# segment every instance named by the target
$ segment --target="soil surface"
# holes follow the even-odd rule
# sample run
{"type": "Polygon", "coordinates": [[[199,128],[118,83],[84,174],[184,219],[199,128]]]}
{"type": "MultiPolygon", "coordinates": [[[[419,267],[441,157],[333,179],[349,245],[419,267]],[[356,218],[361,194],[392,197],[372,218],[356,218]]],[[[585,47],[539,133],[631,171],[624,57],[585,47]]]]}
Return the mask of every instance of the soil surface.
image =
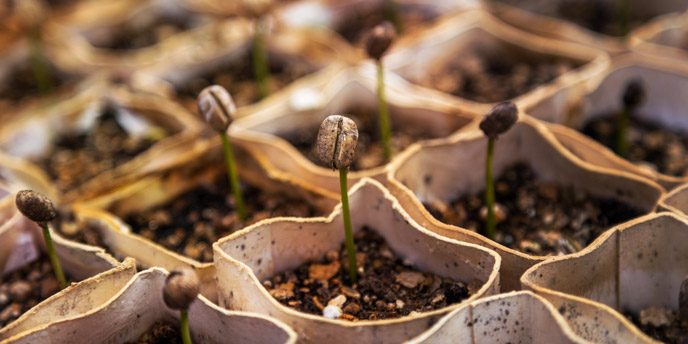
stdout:
{"type": "Polygon", "coordinates": [[[137,16],[137,21],[132,20],[112,30],[103,31],[103,37],[92,37],[88,40],[95,48],[107,49],[117,53],[126,53],[132,50],[144,48],[152,46],[174,35],[190,29],[194,27],[194,22],[193,18],[166,16],[151,16],[145,17],[137,16]]]}
{"type": "MultiPolygon", "coordinates": [[[[688,133],[682,133],[647,122],[631,116],[627,133],[629,142],[628,149],[628,156],[623,158],[635,163],[640,163],[662,173],[678,177],[688,177],[688,133]]],[[[616,116],[600,116],[586,124],[582,131],[585,134],[613,150],[615,143],[616,116]]]]}
{"type": "Polygon", "coordinates": [[[578,66],[575,62],[557,57],[540,55],[534,56],[520,56],[509,51],[505,50],[500,52],[482,53],[478,52],[459,58],[451,59],[444,63],[433,66],[425,76],[417,82],[421,85],[477,102],[486,103],[505,101],[524,94],[539,86],[547,83],[578,66]]]}
{"type": "Polygon", "coordinates": [[[281,194],[268,193],[246,185],[242,186],[248,218],[245,222],[240,221],[235,210],[235,199],[229,187],[226,174],[221,174],[212,185],[201,185],[185,193],[166,204],[143,212],[126,216],[125,221],[132,227],[132,231],[171,250],[190,258],[204,262],[212,262],[213,258],[212,244],[224,236],[264,219],[281,216],[311,217],[323,215],[305,201],[293,199],[281,194]]]}
{"type": "MultiPolygon", "coordinates": [[[[255,78],[252,59],[249,52],[239,58],[196,76],[180,85],[176,85],[176,91],[181,101],[187,108],[195,113],[197,112],[197,96],[205,87],[215,84],[222,86],[229,92],[237,106],[245,106],[256,102],[260,100],[255,78]]],[[[273,55],[268,53],[270,77],[268,82],[270,93],[274,93],[300,78],[318,70],[319,68],[297,58],[273,55]]]]}
{"type": "Polygon", "coordinates": [[[63,87],[76,79],[60,72],[51,64],[44,59],[42,63],[48,72],[48,89],[41,90],[36,79],[31,62],[28,58],[27,60],[19,63],[13,67],[11,73],[6,81],[0,83],[0,102],[5,102],[15,105],[28,99],[41,97],[50,92],[63,87]]]}
{"type": "MultiPolygon", "coordinates": [[[[356,122],[359,134],[354,161],[350,167],[351,171],[365,170],[380,166],[385,165],[383,149],[380,139],[377,111],[361,108],[354,108],[343,112],[344,116],[352,119],[356,122]]],[[[398,125],[394,120],[394,111],[390,107],[390,118],[392,125],[391,141],[393,154],[397,154],[413,143],[423,140],[436,138],[440,136],[429,133],[427,129],[420,126],[398,125]]],[[[319,124],[310,128],[305,128],[301,131],[280,136],[296,148],[313,163],[320,166],[324,166],[318,155],[316,142],[319,124]]]]}
{"type": "MultiPolygon", "coordinates": [[[[501,2],[530,11],[547,16],[555,17],[572,22],[589,30],[606,35],[613,36],[622,36],[623,34],[619,17],[619,11],[615,6],[615,2],[611,1],[587,0],[499,0],[501,2]]],[[[630,25],[629,29],[631,30],[649,21],[652,17],[639,11],[631,11],[630,25]]]]}
{"type": "Polygon", "coordinates": [[[414,6],[410,4],[402,5],[396,0],[379,1],[380,5],[374,6],[362,6],[352,9],[351,13],[342,20],[340,25],[336,28],[336,32],[350,43],[358,46],[362,46],[367,34],[371,29],[385,20],[389,21],[394,24],[398,36],[400,31],[404,34],[419,30],[433,22],[440,15],[428,9],[421,6],[414,6]]]}
{"type": "MultiPolygon", "coordinates": [[[[0,287],[0,328],[5,326],[42,301],[46,299],[59,291],[59,286],[52,269],[49,259],[47,255],[42,255],[39,259],[11,273],[3,278],[0,287]]],[[[67,281],[71,282],[70,276],[66,275],[67,281]]]]}
{"type": "Polygon", "coordinates": [[[443,308],[460,302],[471,295],[483,285],[477,279],[469,285],[426,272],[422,272],[407,264],[391,250],[384,240],[374,230],[364,227],[354,235],[357,254],[357,263],[359,270],[358,285],[352,287],[349,280],[348,263],[344,242],[338,251],[329,251],[321,262],[307,262],[296,269],[279,274],[262,282],[271,295],[284,305],[303,312],[319,315],[323,315],[323,310],[332,299],[344,313],[339,319],[354,321],[363,320],[389,319],[443,308]]]}
{"type": "Polygon", "coordinates": [[[129,344],[182,344],[180,329],[179,331],[179,325],[173,325],[170,323],[162,321],[157,321],[136,341],[126,343],[129,344]]]}
{"type": "MultiPolygon", "coordinates": [[[[540,182],[532,169],[524,163],[509,166],[495,182],[495,199],[501,205],[496,207],[497,229],[496,241],[506,246],[525,253],[544,256],[569,254],[580,250],[585,247],[611,226],[642,215],[641,211],[618,201],[596,197],[573,187],[561,187],[555,184],[540,182]]],[[[448,204],[438,201],[425,205],[426,209],[436,218],[444,222],[484,234],[485,213],[484,204],[484,189],[477,194],[462,196],[448,204]]]]}
{"type": "Polygon", "coordinates": [[[679,344],[683,344],[688,343],[688,322],[682,322],[678,316],[678,312],[661,307],[650,307],[643,310],[637,315],[624,311],[624,315],[636,325],[641,330],[649,336],[664,343],[679,344]]]}
{"type": "Polygon", "coordinates": [[[58,138],[53,145],[53,149],[45,154],[37,163],[55,183],[58,188],[63,191],[68,191],[79,186],[83,183],[105,171],[113,169],[127,162],[153,145],[155,141],[151,138],[137,138],[129,136],[125,130],[118,124],[112,109],[107,109],[95,127],[85,134],[66,134],[58,138]]]}
{"type": "Polygon", "coordinates": [[[103,248],[114,256],[102,238],[101,232],[97,224],[87,222],[78,222],[73,213],[67,212],[60,212],[56,218],[51,223],[50,228],[57,231],[60,235],[66,239],[93,246],[103,248]]]}

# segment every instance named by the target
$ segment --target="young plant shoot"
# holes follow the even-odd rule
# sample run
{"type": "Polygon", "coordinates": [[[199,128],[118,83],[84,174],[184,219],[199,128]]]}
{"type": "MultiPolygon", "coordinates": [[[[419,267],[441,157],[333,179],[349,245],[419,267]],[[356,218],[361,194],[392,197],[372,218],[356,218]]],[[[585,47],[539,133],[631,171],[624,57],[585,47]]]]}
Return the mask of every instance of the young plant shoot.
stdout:
{"type": "Polygon", "coordinates": [[[644,102],[645,96],[645,90],[641,79],[631,79],[626,85],[626,87],[622,95],[622,109],[617,117],[617,124],[615,142],[615,152],[622,157],[626,157],[628,150],[628,141],[627,136],[629,121],[631,114],[644,102]]]}
{"type": "Polygon", "coordinates": [[[352,163],[354,159],[358,136],[357,126],[353,120],[339,115],[330,115],[322,123],[319,130],[317,140],[317,147],[319,156],[322,162],[333,169],[339,169],[341,198],[343,217],[345,229],[345,241],[349,265],[349,273],[351,284],[353,285],[357,284],[357,272],[356,251],[354,243],[348,198],[347,170],[352,163]]]}
{"type": "Polygon", "coordinates": [[[36,222],[42,229],[47,251],[52,267],[57,279],[60,289],[67,288],[67,282],[53,244],[49,230],[48,223],[54,219],[57,215],[56,211],[51,201],[43,195],[37,192],[30,190],[22,190],[17,193],[16,198],[16,205],[18,210],[26,217],[32,221],[36,222]]]}
{"type": "Polygon", "coordinates": [[[373,28],[369,35],[365,45],[366,51],[369,57],[373,58],[377,64],[377,79],[378,113],[380,136],[383,148],[384,159],[387,163],[391,158],[392,154],[391,139],[391,127],[388,106],[386,101],[384,79],[384,69],[381,61],[382,57],[394,40],[396,36],[394,28],[390,22],[385,21],[373,28]]]}
{"type": "Polygon", "coordinates": [[[489,238],[495,240],[496,225],[494,207],[495,209],[495,197],[493,175],[492,168],[493,164],[494,146],[498,136],[509,130],[514,125],[518,118],[518,110],[515,104],[511,102],[503,102],[493,107],[484,117],[480,123],[479,127],[484,133],[488,140],[485,171],[485,203],[487,210],[486,226],[485,235],[489,238]]]}
{"type": "Polygon", "coordinates": [[[227,130],[236,111],[236,107],[231,96],[222,86],[216,85],[212,85],[202,90],[198,97],[198,101],[199,111],[211,128],[218,132],[222,140],[227,168],[228,177],[235,201],[235,208],[241,221],[245,221],[247,216],[245,204],[240,187],[238,175],[231,145],[227,135],[227,130]]]}
{"type": "Polygon", "coordinates": [[[49,92],[52,86],[52,80],[50,75],[50,71],[46,62],[41,36],[41,26],[46,16],[45,4],[40,0],[24,0],[16,2],[16,10],[20,24],[27,34],[30,51],[30,56],[32,71],[39,92],[43,94],[49,92]]]}
{"type": "Polygon", "coordinates": [[[165,303],[169,308],[181,311],[180,318],[182,343],[186,344],[191,344],[188,315],[188,310],[193,301],[198,297],[200,286],[200,281],[196,273],[190,267],[179,267],[172,271],[167,277],[163,291],[163,298],[165,303]]]}
{"type": "Polygon", "coordinates": [[[269,85],[269,63],[266,45],[266,31],[267,23],[265,18],[267,13],[271,10],[272,4],[272,0],[244,0],[243,4],[245,15],[253,18],[254,22],[254,35],[251,50],[252,54],[253,70],[260,99],[266,98],[270,94],[269,85]]]}

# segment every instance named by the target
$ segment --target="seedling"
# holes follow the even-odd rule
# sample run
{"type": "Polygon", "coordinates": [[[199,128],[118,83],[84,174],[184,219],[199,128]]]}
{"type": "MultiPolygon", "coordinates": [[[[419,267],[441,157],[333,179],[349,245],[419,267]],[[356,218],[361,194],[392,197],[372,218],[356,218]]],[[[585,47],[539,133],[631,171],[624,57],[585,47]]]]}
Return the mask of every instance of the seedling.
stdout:
{"type": "Polygon", "coordinates": [[[396,31],[401,34],[403,31],[403,21],[401,13],[400,6],[397,0],[384,0],[383,5],[383,13],[385,19],[393,24],[396,31]]]}
{"type": "Polygon", "coordinates": [[[343,116],[337,115],[330,115],[322,123],[318,132],[317,143],[318,153],[322,162],[333,169],[339,169],[340,187],[342,207],[345,230],[345,242],[349,265],[349,275],[352,285],[357,284],[357,273],[356,250],[354,244],[348,197],[347,171],[354,159],[356,145],[358,138],[358,132],[357,127],[354,121],[343,116]]]}
{"type": "Polygon", "coordinates": [[[628,152],[628,142],[627,135],[629,119],[633,111],[634,111],[644,102],[645,96],[645,90],[641,79],[632,79],[627,84],[622,96],[622,109],[617,118],[615,145],[615,152],[620,156],[625,157],[628,152]]]}
{"type": "Polygon", "coordinates": [[[266,27],[265,14],[270,12],[272,0],[244,0],[244,9],[247,15],[254,19],[254,35],[252,45],[252,49],[253,69],[260,100],[266,97],[270,94],[269,87],[269,64],[266,46],[266,27]]]}
{"type": "Polygon", "coordinates": [[[222,86],[216,85],[212,85],[202,90],[198,97],[198,101],[199,111],[211,128],[218,132],[222,140],[230,185],[235,199],[235,208],[241,221],[245,221],[247,217],[245,205],[240,186],[232,149],[230,142],[227,135],[227,130],[236,111],[236,107],[229,93],[222,86]]]}
{"type": "Polygon", "coordinates": [[[618,27],[620,36],[625,39],[628,35],[630,31],[630,14],[631,16],[630,0],[617,0],[617,11],[618,27]]]}
{"type": "Polygon", "coordinates": [[[32,72],[34,76],[39,92],[43,94],[49,92],[52,86],[51,78],[49,69],[45,61],[45,55],[42,48],[43,46],[41,36],[41,24],[45,17],[45,5],[39,0],[24,0],[16,2],[16,10],[19,18],[19,22],[27,34],[30,50],[32,72]]]}
{"type": "Polygon", "coordinates": [[[188,314],[188,310],[193,301],[198,297],[200,286],[200,281],[196,273],[190,267],[179,267],[172,271],[167,277],[163,291],[163,300],[168,307],[180,311],[181,338],[184,344],[191,344],[191,340],[189,328],[188,314]]]}
{"type": "Polygon", "coordinates": [[[381,58],[395,39],[396,35],[394,28],[390,22],[385,21],[372,29],[366,42],[365,46],[368,56],[376,60],[377,68],[377,80],[378,112],[380,135],[383,148],[384,158],[386,162],[390,160],[392,155],[391,140],[391,129],[388,108],[385,95],[384,74],[384,70],[381,58]]]}
{"type": "Polygon", "coordinates": [[[496,227],[494,209],[495,198],[493,177],[492,172],[494,149],[495,142],[499,136],[510,129],[514,125],[518,118],[518,110],[515,104],[511,102],[503,102],[493,107],[483,118],[479,126],[488,139],[485,173],[485,201],[487,209],[486,228],[485,235],[491,239],[495,238],[496,227]]]}
{"type": "Polygon", "coordinates": [[[45,196],[33,190],[22,190],[17,193],[16,200],[16,205],[19,211],[26,217],[32,221],[36,222],[42,229],[45,242],[51,264],[59,285],[60,289],[66,288],[67,284],[65,276],[55,250],[51,237],[48,223],[54,219],[57,215],[56,211],[51,201],[45,196]]]}

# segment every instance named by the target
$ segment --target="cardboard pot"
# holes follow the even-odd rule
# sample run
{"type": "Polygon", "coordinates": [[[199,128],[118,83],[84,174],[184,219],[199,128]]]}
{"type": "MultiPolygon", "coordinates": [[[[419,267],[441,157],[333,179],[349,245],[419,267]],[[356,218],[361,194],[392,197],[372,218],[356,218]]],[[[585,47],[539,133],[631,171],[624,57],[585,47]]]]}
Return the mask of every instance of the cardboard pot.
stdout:
{"type": "Polygon", "coordinates": [[[675,188],[664,196],[659,203],[659,208],[663,210],[671,211],[685,218],[688,218],[688,184],[684,184],[675,188]]]}
{"type": "MultiPolygon", "coordinates": [[[[485,178],[484,165],[487,141],[482,131],[476,129],[456,134],[445,140],[414,147],[391,167],[388,174],[388,187],[414,220],[435,233],[454,239],[484,246],[495,250],[502,256],[503,264],[500,272],[503,291],[519,290],[519,279],[522,273],[532,265],[547,258],[523,253],[499,244],[475,232],[442,222],[429,213],[423,205],[437,200],[446,203],[462,195],[473,194],[484,188],[485,178]]],[[[645,212],[653,211],[664,190],[656,183],[630,174],[597,167],[582,161],[563,148],[543,124],[532,118],[522,114],[517,123],[496,141],[494,156],[494,176],[499,176],[504,168],[517,162],[525,162],[534,170],[540,180],[554,183],[561,186],[572,186],[594,196],[608,198],[623,202],[645,212]]]]}
{"type": "Polygon", "coordinates": [[[457,342],[474,344],[483,343],[587,343],[570,329],[564,317],[544,298],[528,291],[521,291],[497,295],[474,301],[451,312],[422,334],[407,342],[407,344],[423,344],[457,342]]]}
{"type": "Polygon", "coordinates": [[[676,63],[685,62],[688,57],[688,25],[688,11],[681,14],[677,13],[673,13],[658,17],[650,23],[637,30],[631,38],[631,43],[634,51],[653,56],[659,56],[675,60],[676,63]]]}
{"type": "MultiPolygon", "coordinates": [[[[7,339],[1,344],[36,343],[70,343],[83,342],[86,337],[90,342],[107,343],[119,343],[135,341],[152,325],[159,320],[170,322],[178,326],[179,312],[168,308],[163,301],[163,287],[168,273],[162,269],[154,268],[137,273],[113,297],[103,304],[75,317],[54,322],[7,339]]],[[[200,295],[189,308],[189,325],[192,341],[198,343],[225,343],[229,340],[238,343],[294,343],[297,337],[290,328],[275,320],[255,314],[227,311],[216,306],[200,295]]],[[[96,288],[85,292],[85,296],[99,292],[96,288]]]]}
{"type": "Polygon", "coordinates": [[[351,322],[298,312],[281,304],[268,293],[261,281],[278,273],[295,268],[303,263],[320,259],[329,250],[336,250],[345,239],[340,205],[326,218],[280,218],[261,221],[214,244],[219,303],[224,308],[252,311],[271,316],[288,324],[298,333],[300,341],[306,343],[332,342],[336,343],[367,342],[395,343],[408,339],[426,329],[443,314],[477,298],[495,293],[499,288],[498,273],[501,259],[494,253],[477,246],[440,237],[421,227],[407,215],[393,196],[379,183],[366,177],[349,190],[353,229],[356,233],[364,226],[371,228],[385,239],[390,248],[417,268],[468,283],[476,279],[482,284],[476,292],[461,303],[437,310],[395,319],[351,322]]]}
{"type": "Polygon", "coordinates": [[[552,260],[535,265],[520,278],[524,288],[532,290],[548,299],[558,307],[571,299],[585,301],[590,305],[588,309],[566,308],[564,314],[576,332],[588,340],[599,342],[614,342],[619,339],[625,342],[651,342],[650,338],[641,332],[622,314],[627,312],[637,316],[640,311],[651,306],[667,307],[672,310],[678,310],[679,287],[688,270],[685,263],[688,258],[684,247],[688,233],[688,221],[670,213],[659,213],[645,216],[618,226],[604,234],[586,249],[573,255],[552,260]]]}

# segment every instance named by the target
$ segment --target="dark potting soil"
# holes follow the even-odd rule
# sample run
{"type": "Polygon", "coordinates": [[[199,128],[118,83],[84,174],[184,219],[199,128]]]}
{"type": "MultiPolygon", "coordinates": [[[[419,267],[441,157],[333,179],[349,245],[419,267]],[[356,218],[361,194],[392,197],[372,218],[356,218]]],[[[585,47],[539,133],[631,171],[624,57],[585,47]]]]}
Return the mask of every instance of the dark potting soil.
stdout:
{"type": "MultiPolygon", "coordinates": [[[[616,2],[612,1],[586,0],[559,0],[555,1],[547,0],[498,0],[516,7],[523,8],[543,15],[555,17],[572,22],[589,30],[606,35],[613,36],[622,36],[623,34],[619,16],[620,11],[616,6],[616,2]]],[[[629,29],[632,30],[650,20],[651,16],[640,11],[633,11],[631,8],[631,15],[629,29]]]]}
{"type": "Polygon", "coordinates": [[[476,279],[468,287],[463,283],[429,273],[419,271],[404,262],[402,258],[398,257],[374,230],[364,227],[354,235],[357,253],[357,265],[365,271],[359,274],[358,285],[352,287],[349,281],[348,263],[345,245],[343,243],[338,251],[330,251],[322,261],[305,263],[293,270],[279,274],[263,282],[271,295],[284,305],[303,312],[319,315],[323,315],[323,310],[332,299],[343,296],[347,299],[340,306],[344,314],[339,319],[354,321],[398,318],[413,313],[431,311],[461,302],[482,286],[476,279]]]}
{"type": "MultiPolygon", "coordinates": [[[[59,291],[59,286],[52,269],[49,259],[47,255],[42,255],[37,260],[11,273],[3,278],[0,287],[0,328],[5,326],[42,301],[46,299],[59,291]]],[[[71,278],[67,275],[67,281],[71,283],[71,278]]]]}
{"type": "MultiPolygon", "coordinates": [[[[380,138],[377,111],[363,108],[354,108],[341,113],[345,116],[352,119],[356,122],[359,134],[359,138],[356,146],[355,159],[349,170],[356,171],[374,168],[385,164],[383,150],[380,138]]],[[[392,126],[391,133],[391,143],[393,153],[398,153],[413,143],[423,140],[439,137],[430,133],[421,126],[402,126],[395,123],[392,109],[390,109],[390,117],[392,126]]],[[[304,129],[298,132],[286,134],[281,136],[301,152],[304,156],[317,165],[323,165],[318,155],[316,142],[319,125],[304,129]]]]}
{"type": "MultiPolygon", "coordinates": [[[[216,84],[224,87],[231,95],[236,105],[240,107],[254,103],[260,100],[253,67],[253,59],[247,52],[244,56],[194,77],[180,85],[176,85],[176,92],[181,97],[180,101],[189,109],[195,113],[197,112],[197,96],[205,87],[216,84]]],[[[294,81],[320,69],[303,60],[268,54],[270,76],[268,83],[271,94],[283,88],[294,81]]]]}
{"type": "Polygon", "coordinates": [[[558,57],[548,56],[520,56],[506,50],[501,52],[481,53],[468,55],[463,58],[449,59],[447,63],[434,66],[425,76],[417,81],[420,85],[474,101],[485,103],[504,101],[524,94],[539,86],[547,83],[561,75],[580,66],[576,62],[558,57]]]}
{"type": "Polygon", "coordinates": [[[662,342],[672,344],[683,344],[688,343],[688,322],[683,322],[679,319],[678,312],[661,307],[651,307],[641,311],[638,315],[628,312],[624,312],[625,316],[634,323],[635,326],[651,337],[662,342]]]}
{"type": "Polygon", "coordinates": [[[179,325],[174,325],[170,323],[162,321],[157,321],[136,341],[126,343],[129,344],[182,344],[180,329],[179,331],[179,325]]]}
{"type": "Polygon", "coordinates": [[[86,221],[87,222],[78,222],[73,213],[65,212],[59,212],[57,217],[50,223],[50,228],[57,231],[60,235],[66,239],[93,246],[102,248],[112,254],[108,245],[105,244],[97,224],[86,221]]]}
{"type": "Polygon", "coordinates": [[[356,45],[361,45],[366,38],[367,33],[374,27],[386,20],[394,24],[398,31],[398,26],[400,21],[402,35],[403,34],[414,31],[428,25],[438,17],[438,14],[418,6],[399,4],[397,0],[384,0],[377,6],[360,6],[352,10],[351,14],[345,18],[336,30],[342,37],[350,43],[356,45]],[[394,18],[396,9],[398,19],[394,18]]]}
{"type": "MultiPolygon", "coordinates": [[[[543,256],[569,254],[580,250],[585,247],[611,226],[642,215],[641,211],[619,201],[596,197],[573,187],[561,187],[555,184],[540,182],[532,169],[525,164],[519,163],[508,167],[495,183],[495,201],[503,206],[495,211],[497,219],[502,218],[497,224],[497,236],[496,241],[506,246],[525,253],[543,256]]],[[[437,201],[423,206],[436,218],[444,222],[484,234],[485,213],[484,206],[484,189],[474,195],[464,195],[448,204],[437,201]]]]}
{"type": "Polygon", "coordinates": [[[39,86],[33,70],[33,66],[29,59],[17,64],[12,70],[11,74],[5,82],[0,83],[0,101],[12,104],[16,104],[31,98],[37,98],[45,95],[44,93],[53,91],[61,88],[75,81],[76,77],[59,72],[55,67],[43,58],[42,63],[47,70],[48,88],[42,90],[39,86]]]}
{"type": "Polygon", "coordinates": [[[291,198],[285,195],[265,192],[250,186],[242,186],[248,218],[245,222],[240,221],[235,210],[235,199],[230,189],[227,174],[221,174],[212,185],[201,185],[183,194],[166,204],[143,212],[126,216],[125,221],[132,227],[132,231],[171,250],[190,258],[203,262],[212,262],[213,258],[212,244],[221,238],[244,227],[264,219],[283,216],[310,217],[323,215],[305,201],[291,198]]]}
{"type": "Polygon", "coordinates": [[[174,35],[190,29],[194,27],[194,22],[193,18],[166,16],[151,16],[134,22],[128,22],[119,26],[117,29],[103,35],[106,37],[92,37],[88,40],[95,48],[107,49],[117,53],[126,53],[132,50],[146,48],[154,45],[174,35]]]}
{"type": "Polygon", "coordinates": [[[144,151],[154,144],[155,140],[151,138],[138,138],[129,136],[125,130],[118,124],[112,109],[107,109],[104,114],[100,117],[96,126],[85,134],[66,134],[58,138],[53,145],[52,150],[45,154],[37,163],[55,183],[58,188],[63,191],[69,191],[79,186],[83,183],[105,171],[113,169],[125,163],[144,151]]]}
{"type": "MultiPolygon", "coordinates": [[[[646,122],[631,115],[627,134],[628,140],[628,155],[624,158],[632,162],[644,162],[654,169],[664,174],[680,177],[688,176],[688,133],[683,133],[646,122]]],[[[599,116],[586,124],[582,131],[585,134],[613,150],[615,144],[616,116],[599,116]]]]}

